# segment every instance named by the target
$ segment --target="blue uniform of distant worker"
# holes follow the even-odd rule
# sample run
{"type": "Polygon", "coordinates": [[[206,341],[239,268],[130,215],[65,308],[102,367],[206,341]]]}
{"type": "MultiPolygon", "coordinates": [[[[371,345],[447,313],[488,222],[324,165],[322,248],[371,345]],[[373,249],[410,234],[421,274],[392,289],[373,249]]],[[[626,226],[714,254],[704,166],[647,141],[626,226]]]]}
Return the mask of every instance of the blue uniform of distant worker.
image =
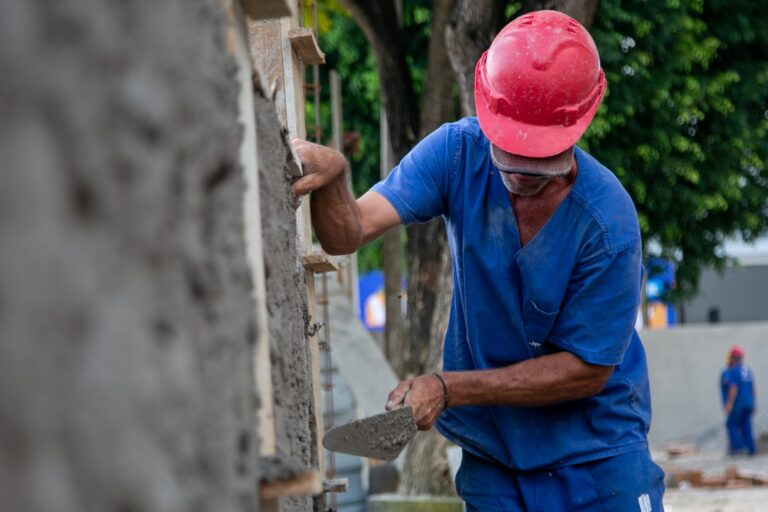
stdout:
{"type": "MultiPolygon", "coordinates": [[[[663,473],[648,459],[646,435],[650,420],[650,401],[645,352],[634,328],[640,295],[641,271],[641,240],[634,205],[614,175],[588,154],[576,147],[578,173],[572,190],[536,236],[522,248],[508,194],[490,157],[489,142],[474,117],[443,126],[420,143],[374,190],[389,200],[405,224],[444,217],[453,264],[454,293],[444,352],[444,371],[498,368],[556,351],[569,351],[590,364],[616,366],[604,390],[596,396],[563,404],[541,407],[458,407],[444,411],[436,428],[465,450],[465,461],[456,484],[463,497],[498,483],[511,495],[530,493],[556,501],[558,484],[575,480],[562,474],[589,468],[580,464],[599,461],[578,483],[587,510],[600,499],[612,511],[611,503],[622,503],[611,487],[620,480],[636,482],[636,495],[629,500],[636,504],[645,493],[659,511],[663,473]],[[506,469],[534,471],[513,486],[506,469]]],[[[555,506],[541,510],[561,510],[555,506]]]]}
{"type": "Polygon", "coordinates": [[[729,353],[729,366],[723,373],[721,377],[721,387],[724,392],[723,401],[727,417],[726,424],[729,441],[729,454],[735,454],[745,451],[752,456],[757,452],[752,429],[752,419],[755,409],[754,377],[751,369],[743,363],[744,350],[739,346],[734,346],[729,353]]]}

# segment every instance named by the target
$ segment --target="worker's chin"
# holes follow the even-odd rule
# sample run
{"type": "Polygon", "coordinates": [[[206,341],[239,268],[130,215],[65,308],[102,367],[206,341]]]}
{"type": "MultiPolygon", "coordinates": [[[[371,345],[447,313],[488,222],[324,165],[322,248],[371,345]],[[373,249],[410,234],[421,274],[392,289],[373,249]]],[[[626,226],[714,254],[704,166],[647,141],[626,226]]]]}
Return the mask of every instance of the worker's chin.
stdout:
{"type": "Polygon", "coordinates": [[[513,174],[502,174],[501,178],[505,186],[509,192],[515,195],[526,197],[534,196],[542,190],[550,180],[550,178],[544,177],[536,177],[513,174]]]}

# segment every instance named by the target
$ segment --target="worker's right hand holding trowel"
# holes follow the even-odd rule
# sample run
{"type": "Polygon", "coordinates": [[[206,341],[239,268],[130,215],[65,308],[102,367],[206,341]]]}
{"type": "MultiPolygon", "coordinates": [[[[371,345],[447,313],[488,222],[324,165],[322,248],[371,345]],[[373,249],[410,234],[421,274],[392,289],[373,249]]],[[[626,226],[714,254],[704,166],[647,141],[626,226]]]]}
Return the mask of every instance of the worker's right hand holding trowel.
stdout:
{"type": "Polygon", "coordinates": [[[389,394],[386,406],[388,412],[359,420],[332,429],[325,434],[322,444],[329,450],[388,461],[394,460],[413,437],[417,429],[426,430],[432,428],[441,413],[448,405],[447,389],[441,376],[436,374],[413,378],[403,381],[389,394]]]}
{"type": "Polygon", "coordinates": [[[448,406],[448,397],[447,388],[442,377],[438,373],[429,375],[424,375],[402,381],[389,395],[385,408],[391,410],[402,405],[412,408],[416,425],[419,430],[428,430],[432,428],[442,412],[448,406]]]}

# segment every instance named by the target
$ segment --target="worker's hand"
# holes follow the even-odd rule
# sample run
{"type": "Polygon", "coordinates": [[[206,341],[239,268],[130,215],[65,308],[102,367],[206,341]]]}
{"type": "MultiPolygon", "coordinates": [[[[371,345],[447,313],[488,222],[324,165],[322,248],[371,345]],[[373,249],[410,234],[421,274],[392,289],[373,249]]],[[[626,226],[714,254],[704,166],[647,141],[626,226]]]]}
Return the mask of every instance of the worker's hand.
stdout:
{"type": "Polygon", "coordinates": [[[444,392],[441,382],[433,375],[423,375],[412,379],[408,379],[401,382],[389,395],[385,409],[390,410],[400,404],[412,407],[418,430],[428,430],[432,428],[442,412],[444,404],[444,392]]]}
{"type": "Polygon", "coordinates": [[[291,142],[296,153],[302,165],[303,175],[291,184],[292,192],[299,197],[315,191],[327,185],[343,175],[347,168],[347,160],[341,153],[328,147],[312,143],[295,137],[291,142]]]}

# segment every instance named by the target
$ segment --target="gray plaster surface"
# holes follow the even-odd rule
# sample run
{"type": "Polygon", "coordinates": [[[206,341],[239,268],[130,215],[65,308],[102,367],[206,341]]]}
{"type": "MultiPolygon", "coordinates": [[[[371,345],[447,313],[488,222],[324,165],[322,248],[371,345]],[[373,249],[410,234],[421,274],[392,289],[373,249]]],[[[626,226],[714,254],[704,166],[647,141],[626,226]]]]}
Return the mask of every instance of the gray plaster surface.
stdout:
{"type": "MultiPolygon", "coordinates": [[[[257,329],[244,237],[243,180],[240,158],[242,128],[238,120],[238,86],[235,63],[227,48],[220,0],[125,0],[117,2],[1,0],[0,9],[0,303],[0,510],[31,512],[175,512],[258,510],[259,448],[255,411],[259,402],[253,384],[253,342],[257,329]]],[[[297,263],[295,218],[287,183],[286,149],[274,108],[258,87],[254,105],[258,137],[266,280],[273,359],[278,447],[305,467],[311,463],[309,424],[310,389],[306,351],[303,274],[297,263]]],[[[310,510],[310,498],[282,501],[282,510],[310,510]]]]}
{"type": "Polygon", "coordinates": [[[3,0],[0,9],[0,223],[0,510],[30,512],[255,510],[258,475],[250,344],[253,337],[251,286],[242,233],[242,179],[238,158],[242,130],[237,121],[237,90],[233,62],[225,48],[221,7],[219,0],[126,0],[118,2],[3,0]]]}
{"type": "MultiPolygon", "coordinates": [[[[310,422],[315,421],[312,412],[312,384],[308,341],[305,334],[309,320],[307,312],[305,272],[298,258],[296,218],[293,195],[290,190],[290,171],[287,164],[288,152],[285,136],[275,114],[275,108],[257,82],[254,99],[257,121],[256,125],[259,160],[260,205],[261,209],[265,283],[267,297],[266,301],[272,364],[277,442],[278,452],[285,454],[306,467],[317,464],[312,447],[315,442],[312,438],[310,422]]],[[[312,507],[310,498],[281,499],[281,510],[288,511],[308,510],[312,507]]]]}
{"type": "Polygon", "coordinates": [[[768,430],[768,406],[762,397],[768,397],[768,323],[745,324],[741,323],[698,326],[687,326],[664,330],[644,330],[639,333],[647,350],[652,399],[653,418],[649,438],[656,448],[675,441],[693,442],[704,448],[725,450],[725,418],[721,404],[719,380],[729,348],[734,344],[741,344],[746,350],[745,363],[754,370],[757,400],[757,412],[755,418],[755,430],[759,432],[768,430]]]}

